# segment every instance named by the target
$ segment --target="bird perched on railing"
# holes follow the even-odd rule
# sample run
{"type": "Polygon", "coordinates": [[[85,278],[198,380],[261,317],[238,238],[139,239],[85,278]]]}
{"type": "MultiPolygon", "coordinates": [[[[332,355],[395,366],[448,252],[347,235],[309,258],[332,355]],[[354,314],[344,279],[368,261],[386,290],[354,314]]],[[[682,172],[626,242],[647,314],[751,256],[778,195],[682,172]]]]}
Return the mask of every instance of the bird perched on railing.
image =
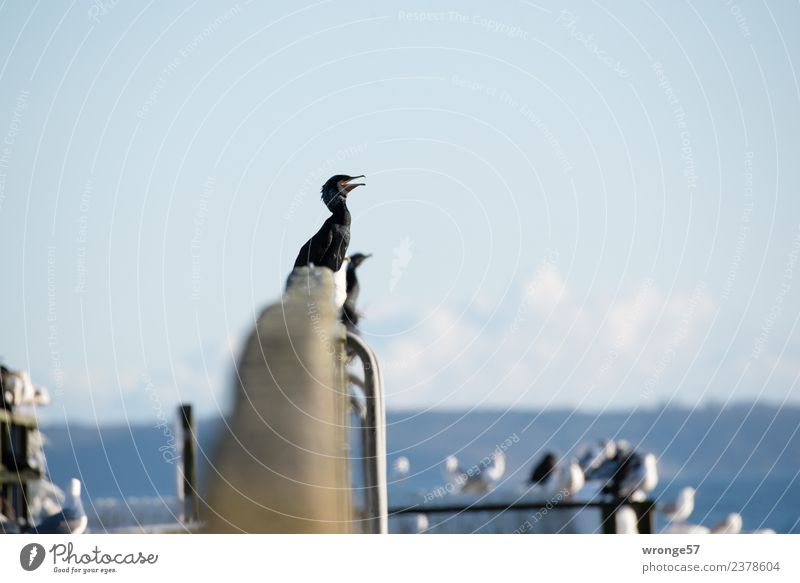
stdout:
{"type": "Polygon", "coordinates": [[[345,284],[346,296],[342,309],[342,321],[349,330],[355,330],[360,319],[361,315],[357,310],[356,305],[360,292],[360,285],[357,277],[356,270],[372,254],[355,253],[349,257],[346,268],[346,280],[345,284]]]}
{"type": "Polygon", "coordinates": [[[7,368],[3,365],[0,365],[0,407],[7,409],[11,409],[15,407],[27,405],[46,405],[50,403],[50,397],[46,388],[33,384],[30,376],[27,371],[14,371],[7,368]]]}
{"type": "Polygon", "coordinates": [[[558,463],[558,458],[554,453],[550,452],[545,454],[541,460],[533,469],[529,481],[530,484],[538,484],[547,482],[551,477],[558,463]]]}
{"type": "Polygon", "coordinates": [[[572,496],[582,489],[585,483],[584,472],[576,459],[560,459],[553,453],[547,453],[533,470],[528,482],[532,486],[537,486],[549,492],[559,492],[566,496],[572,496]]]}
{"type": "Polygon", "coordinates": [[[346,263],[345,259],[350,240],[351,215],[347,207],[347,196],[355,188],[365,184],[354,181],[365,176],[334,175],[321,188],[321,198],[331,213],[330,217],[325,221],[320,229],[301,247],[294,264],[295,268],[307,266],[327,267],[335,273],[340,271],[346,263]]]}
{"type": "Polygon", "coordinates": [[[466,470],[461,467],[457,458],[453,455],[448,456],[444,465],[444,474],[449,483],[453,485],[460,494],[480,494],[488,492],[500,481],[505,472],[506,462],[505,454],[498,449],[491,456],[487,456],[482,462],[466,470]]]}
{"type": "Polygon", "coordinates": [[[724,519],[712,526],[710,530],[711,534],[741,534],[743,523],[741,515],[738,513],[734,512],[727,515],[724,519]]]}
{"type": "Polygon", "coordinates": [[[689,487],[684,487],[680,492],[675,500],[659,504],[658,510],[665,516],[670,523],[683,523],[687,520],[694,510],[696,489],[689,487]]]}
{"type": "Polygon", "coordinates": [[[82,534],[87,529],[88,519],[81,500],[81,482],[77,479],[71,479],[66,498],[61,510],[46,517],[42,521],[28,529],[28,533],[49,534],[82,534]]]}

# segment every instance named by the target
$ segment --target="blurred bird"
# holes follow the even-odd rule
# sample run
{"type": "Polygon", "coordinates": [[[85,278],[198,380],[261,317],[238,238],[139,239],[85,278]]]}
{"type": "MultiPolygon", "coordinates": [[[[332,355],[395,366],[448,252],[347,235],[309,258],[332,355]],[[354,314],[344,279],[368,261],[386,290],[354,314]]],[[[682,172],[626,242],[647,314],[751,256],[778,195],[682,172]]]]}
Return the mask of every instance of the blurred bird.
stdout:
{"type": "Polygon", "coordinates": [[[742,530],[742,518],[740,514],[735,512],[727,515],[726,518],[711,527],[710,532],[713,534],[739,534],[742,530]]]}
{"type": "Polygon", "coordinates": [[[427,515],[422,513],[405,513],[397,516],[396,520],[399,534],[417,534],[422,533],[429,528],[429,520],[427,515]]]}
{"type": "Polygon", "coordinates": [[[614,516],[614,519],[616,523],[616,534],[639,534],[638,527],[638,518],[635,511],[629,506],[625,505],[618,509],[614,516]]]}
{"type": "Polygon", "coordinates": [[[578,459],[582,469],[585,471],[588,479],[592,472],[596,471],[607,462],[615,458],[617,451],[616,443],[613,440],[608,439],[604,440],[600,440],[597,445],[592,445],[586,446],[585,450],[578,459]]]}
{"type": "Polygon", "coordinates": [[[393,465],[393,479],[398,480],[407,477],[410,471],[410,460],[404,456],[400,456],[394,460],[393,465]]]}
{"type": "Polygon", "coordinates": [[[0,391],[2,394],[2,408],[8,409],[19,406],[30,405],[46,405],[50,403],[50,397],[46,388],[35,385],[27,371],[13,371],[4,366],[0,365],[0,391]]]}
{"type": "Polygon", "coordinates": [[[530,484],[537,484],[546,483],[550,478],[557,465],[558,459],[554,453],[548,452],[533,469],[529,481],[530,484]]]}
{"type": "Polygon", "coordinates": [[[657,460],[655,456],[651,453],[647,453],[643,455],[633,452],[625,459],[623,467],[620,472],[622,474],[617,495],[622,498],[630,498],[644,499],[646,494],[654,490],[658,483],[657,460]]]}
{"type": "Polygon", "coordinates": [[[343,303],[342,312],[342,321],[349,330],[356,330],[357,325],[361,316],[356,307],[358,298],[360,293],[360,285],[357,277],[356,270],[372,254],[355,253],[349,257],[349,261],[346,267],[345,282],[346,298],[343,303]]]}
{"type": "Polygon", "coordinates": [[[706,526],[683,523],[670,524],[663,532],[667,534],[707,534],[711,531],[706,526]]]}
{"type": "Polygon", "coordinates": [[[694,509],[694,503],[696,491],[693,487],[685,487],[680,492],[676,500],[659,505],[658,510],[672,523],[682,523],[686,521],[692,513],[694,509]]]}
{"type": "Polygon", "coordinates": [[[28,529],[28,533],[51,534],[82,534],[87,529],[88,519],[81,501],[81,481],[72,478],[62,510],[47,517],[37,524],[28,529]]]}
{"type": "Polygon", "coordinates": [[[452,455],[445,460],[444,473],[449,482],[457,488],[459,493],[479,494],[488,492],[501,479],[505,472],[506,466],[505,454],[498,449],[492,454],[490,463],[485,466],[476,465],[468,470],[462,469],[457,458],[452,455]]]}
{"type": "Polygon", "coordinates": [[[562,493],[567,497],[574,495],[582,489],[585,483],[585,475],[579,464],[576,460],[571,460],[567,462],[560,464],[556,472],[554,487],[554,491],[562,493]]]}

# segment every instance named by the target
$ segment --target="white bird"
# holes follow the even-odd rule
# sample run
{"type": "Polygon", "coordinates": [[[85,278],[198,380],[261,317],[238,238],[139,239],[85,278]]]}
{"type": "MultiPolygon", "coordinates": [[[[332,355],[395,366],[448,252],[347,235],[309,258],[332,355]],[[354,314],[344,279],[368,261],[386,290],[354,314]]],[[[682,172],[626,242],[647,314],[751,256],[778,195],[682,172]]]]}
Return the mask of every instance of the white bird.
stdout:
{"type": "Polygon", "coordinates": [[[46,388],[34,384],[31,379],[28,371],[12,371],[3,366],[0,370],[2,377],[0,384],[2,387],[2,402],[8,406],[37,405],[46,405],[50,403],[50,397],[46,388]]]}
{"type": "Polygon", "coordinates": [[[397,516],[397,532],[400,534],[418,534],[426,531],[429,527],[429,520],[427,515],[423,513],[406,513],[397,516]]]}
{"type": "Polygon", "coordinates": [[[711,531],[706,526],[683,523],[676,523],[668,526],[663,532],[669,534],[707,534],[711,531]]]}
{"type": "Polygon", "coordinates": [[[29,532],[35,532],[41,534],[81,534],[85,532],[88,523],[88,519],[81,501],[81,482],[77,479],[72,479],[68,490],[64,504],[61,510],[47,517],[39,523],[29,529],[29,532]]]}
{"type": "Polygon", "coordinates": [[[444,470],[446,479],[457,488],[458,493],[486,493],[501,479],[505,472],[506,464],[505,454],[498,449],[492,455],[489,463],[483,466],[477,464],[467,470],[462,469],[457,458],[451,454],[445,461],[444,470]]]}
{"type": "Polygon", "coordinates": [[[570,460],[569,462],[560,464],[557,469],[555,479],[550,481],[554,486],[554,491],[559,492],[563,492],[566,497],[574,495],[582,489],[585,483],[585,478],[584,473],[579,464],[576,460],[570,460]]]}
{"type": "Polygon", "coordinates": [[[763,528],[747,532],[747,534],[776,534],[776,530],[769,528],[763,528]]]}
{"type": "Polygon", "coordinates": [[[696,490],[691,487],[685,487],[680,492],[675,501],[668,502],[659,506],[659,510],[671,523],[680,523],[685,522],[692,513],[694,509],[694,502],[696,490]]]}
{"type": "Polygon", "coordinates": [[[739,534],[742,530],[742,518],[740,514],[735,512],[729,514],[726,518],[711,527],[711,534],[739,534]]]}
{"type": "Polygon", "coordinates": [[[607,461],[613,459],[616,455],[616,443],[612,440],[602,440],[596,445],[591,445],[585,446],[583,452],[580,456],[579,461],[582,469],[587,473],[594,471],[607,461]]]}
{"type": "Polygon", "coordinates": [[[631,507],[626,505],[618,509],[615,514],[616,530],[616,534],[639,534],[638,527],[638,518],[635,511],[631,507]]]}
{"type": "Polygon", "coordinates": [[[646,498],[646,494],[654,490],[658,483],[657,459],[652,453],[648,453],[643,456],[636,454],[632,454],[629,462],[630,466],[622,480],[620,486],[619,494],[623,497],[630,497],[634,499],[642,500],[646,498]]]}
{"type": "Polygon", "coordinates": [[[407,477],[410,472],[410,460],[404,456],[400,456],[394,460],[393,465],[393,476],[395,480],[403,479],[403,478],[407,477]]]}
{"type": "Polygon", "coordinates": [[[347,286],[346,282],[347,272],[347,267],[350,262],[350,257],[348,255],[343,259],[341,267],[338,271],[334,273],[334,302],[338,310],[341,309],[345,302],[347,297],[347,286]]]}

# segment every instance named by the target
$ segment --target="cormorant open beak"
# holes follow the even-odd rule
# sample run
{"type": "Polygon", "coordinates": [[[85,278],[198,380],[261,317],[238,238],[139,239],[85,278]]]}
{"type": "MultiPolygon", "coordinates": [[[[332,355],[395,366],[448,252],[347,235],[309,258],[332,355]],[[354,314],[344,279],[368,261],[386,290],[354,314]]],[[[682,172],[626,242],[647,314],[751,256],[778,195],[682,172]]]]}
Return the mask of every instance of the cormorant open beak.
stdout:
{"type": "Polygon", "coordinates": [[[364,174],[359,176],[351,177],[347,182],[347,183],[344,187],[344,193],[348,193],[357,187],[365,185],[365,183],[354,183],[352,182],[360,178],[365,178],[364,174]]]}

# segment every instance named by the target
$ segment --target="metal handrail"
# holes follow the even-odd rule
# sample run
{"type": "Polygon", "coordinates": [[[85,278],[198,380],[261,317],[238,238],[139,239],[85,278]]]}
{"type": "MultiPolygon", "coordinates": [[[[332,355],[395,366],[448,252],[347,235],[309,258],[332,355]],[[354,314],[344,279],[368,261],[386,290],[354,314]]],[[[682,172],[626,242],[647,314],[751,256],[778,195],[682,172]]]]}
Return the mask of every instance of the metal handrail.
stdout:
{"type": "Polygon", "coordinates": [[[586,501],[530,502],[526,501],[510,503],[450,504],[429,505],[418,504],[390,509],[389,514],[398,515],[412,513],[433,514],[438,513],[457,514],[473,512],[499,512],[550,509],[577,509],[596,508],[601,511],[601,525],[603,534],[616,534],[616,513],[622,505],[632,507],[636,515],[639,534],[655,534],[655,518],[654,514],[655,502],[651,500],[635,501],[623,499],[610,501],[586,501]]]}
{"type": "Polygon", "coordinates": [[[364,375],[363,381],[349,374],[349,381],[362,389],[365,395],[366,404],[365,411],[359,407],[355,407],[361,420],[362,462],[366,503],[368,532],[380,534],[388,534],[388,507],[386,473],[386,417],[382,379],[376,356],[370,347],[355,333],[348,330],[346,340],[347,351],[355,354],[362,364],[364,375]]]}

